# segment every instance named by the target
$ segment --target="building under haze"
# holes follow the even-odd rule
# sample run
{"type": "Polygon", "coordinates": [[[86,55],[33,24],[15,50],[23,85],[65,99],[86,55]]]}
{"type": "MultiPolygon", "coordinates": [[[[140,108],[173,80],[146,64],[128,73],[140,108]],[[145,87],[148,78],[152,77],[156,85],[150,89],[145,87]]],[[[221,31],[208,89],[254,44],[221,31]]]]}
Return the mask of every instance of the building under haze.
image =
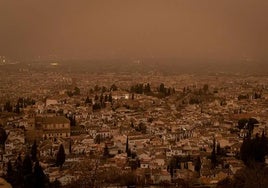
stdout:
{"type": "Polygon", "coordinates": [[[71,133],[70,122],[70,120],[63,116],[55,116],[51,117],[32,117],[31,122],[27,128],[26,129],[25,134],[26,142],[32,143],[34,140],[38,141],[46,139],[57,138],[69,138],[71,133]]]}

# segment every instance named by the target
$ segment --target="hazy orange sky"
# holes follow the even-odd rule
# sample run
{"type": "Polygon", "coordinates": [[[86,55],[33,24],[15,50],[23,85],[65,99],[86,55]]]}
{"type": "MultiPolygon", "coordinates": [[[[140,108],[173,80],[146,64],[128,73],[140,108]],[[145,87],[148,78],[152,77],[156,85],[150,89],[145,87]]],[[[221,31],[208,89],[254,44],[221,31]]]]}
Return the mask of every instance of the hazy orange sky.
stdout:
{"type": "Polygon", "coordinates": [[[46,57],[50,55],[56,55],[62,58],[122,58],[156,57],[201,58],[230,59],[245,58],[261,60],[268,60],[268,0],[0,0],[0,54],[15,58],[21,58],[46,57]]]}

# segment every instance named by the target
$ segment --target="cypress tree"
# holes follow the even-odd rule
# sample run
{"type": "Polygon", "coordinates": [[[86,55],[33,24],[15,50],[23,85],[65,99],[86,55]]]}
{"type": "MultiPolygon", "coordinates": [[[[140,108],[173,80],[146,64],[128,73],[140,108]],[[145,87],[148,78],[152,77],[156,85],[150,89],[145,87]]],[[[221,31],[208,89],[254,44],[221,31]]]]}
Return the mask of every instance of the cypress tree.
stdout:
{"type": "Polygon", "coordinates": [[[217,163],[216,148],[216,141],[214,137],[213,142],[213,149],[211,155],[211,160],[212,168],[215,168],[217,163]]]}
{"type": "Polygon", "coordinates": [[[221,155],[222,152],[221,151],[220,142],[219,144],[218,142],[216,151],[217,155],[221,155]]]}
{"type": "Polygon", "coordinates": [[[112,94],[110,93],[108,97],[108,100],[111,104],[112,102],[112,94]]]}
{"type": "Polygon", "coordinates": [[[251,154],[251,141],[249,137],[245,138],[244,139],[240,149],[240,157],[241,159],[244,163],[245,164],[247,165],[248,163],[248,161],[250,161],[251,156],[250,152],[251,154]]]}
{"type": "MultiPolygon", "coordinates": [[[[22,185],[23,183],[23,172],[22,165],[23,167],[22,163],[23,164],[21,157],[21,155],[19,155],[16,160],[14,165],[15,169],[15,180],[14,184],[17,185],[22,185]]],[[[14,187],[16,187],[15,185],[14,187]]]]}
{"type": "Polygon", "coordinates": [[[72,151],[72,140],[70,138],[69,145],[69,152],[71,155],[72,151]]]}
{"type": "Polygon", "coordinates": [[[1,126],[0,128],[0,145],[2,148],[3,152],[5,152],[5,143],[8,137],[8,135],[5,130],[5,128],[4,130],[1,126]]]}
{"type": "Polygon", "coordinates": [[[127,157],[131,157],[132,154],[131,149],[128,149],[127,152],[127,157]]]}
{"type": "Polygon", "coordinates": [[[26,155],[23,161],[22,168],[24,176],[25,175],[31,174],[32,172],[32,163],[31,159],[29,155],[26,155]]]}
{"type": "Polygon", "coordinates": [[[128,152],[129,148],[128,141],[128,137],[127,135],[126,146],[125,152],[128,152]]]}
{"type": "Polygon", "coordinates": [[[35,140],[32,146],[31,151],[31,158],[34,163],[37,159],[37,147],[36,140],[35,140]]]}
{"type": "Polygon", "coordinates": [[[195,171],[197,171],[200,176],[200,172],[201,166],[202,165],[200,156],[198,156],[195,167],[195,171]]]}
{"type": "Polygon", "coordinates": [[[64,165],[65,159],[65,151],[63,145],[61,144],[58,151],[56,158],[56,165],[60,167],[61,170],[63,163],[64,165]]]}
{"type": "Polygon", "coordinates": [[[29,187],[34,187],[33,184],[33,180],[32,167],[32,163],[31,159],[29,155],[26,155],[23,161],[22,172],[23,172],[24,182],[24,187],[31,188],[29,187]]]}
{"type": "Polygon", "coordinates": [[[33,175],[34,175],[34,187],[42,188],[46,187],[46,184],[48,184],[48,180],[46,176],[43,171],[42,167],[40,166],[39,161],[36,161],[35,163],[33,175]]]}
{"type": "Polygon", "coordinates": [[[264,131],[262,132],[261,141],[260,139],[262,151],[264,156],[267,155],[268,155],[268,142],[267,138],[264,133],[264,131]]]}

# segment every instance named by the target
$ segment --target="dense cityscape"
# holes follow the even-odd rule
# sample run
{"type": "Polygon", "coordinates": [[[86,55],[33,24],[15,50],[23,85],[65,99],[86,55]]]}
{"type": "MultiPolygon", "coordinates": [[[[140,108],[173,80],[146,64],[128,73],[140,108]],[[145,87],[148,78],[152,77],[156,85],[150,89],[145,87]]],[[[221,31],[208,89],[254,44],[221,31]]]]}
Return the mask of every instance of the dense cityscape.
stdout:
{"type": "Polygon", "coordinates": [[[268,0],[262,0],[93,0],[0,0],[0,188],[174,188],[268,188],[268,14],[268,0]]]}
{"type": "Polygon", "coordinates": [[[148,186],[173,187],[262,187],[268,186],[267,177],[267,133],[268,77],[263,75],[224,73],[192,74],[177,74],[166,75],[157,70],[144,73],[139,73],[134,70],[127,72],[105,72],[93,73],[85,71],[65,71],[66,67],[58,63],[44,62],[33,68],[34,63],[1,64],[0,107],[1,176],[7,184],[17,187],[140,187],[148,186]],[[35,67],[46,66],[41,71],[35,67]]]}

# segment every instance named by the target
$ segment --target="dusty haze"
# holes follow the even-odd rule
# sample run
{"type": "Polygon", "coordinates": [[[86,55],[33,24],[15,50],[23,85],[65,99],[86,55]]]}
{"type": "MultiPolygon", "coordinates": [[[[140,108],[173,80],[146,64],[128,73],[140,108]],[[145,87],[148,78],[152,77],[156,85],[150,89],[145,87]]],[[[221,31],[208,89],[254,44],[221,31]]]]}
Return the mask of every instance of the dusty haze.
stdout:
{"type": "Polygon", "coordinates": [[[53,56],[63,58],[132,58],[147,57],[197,58],[227,59],[244,59],[248,61],[266,61],[268,57],[268,0],[162,0],[0,0],[0,54],[16,58],[32,58],[53,56]]]}

